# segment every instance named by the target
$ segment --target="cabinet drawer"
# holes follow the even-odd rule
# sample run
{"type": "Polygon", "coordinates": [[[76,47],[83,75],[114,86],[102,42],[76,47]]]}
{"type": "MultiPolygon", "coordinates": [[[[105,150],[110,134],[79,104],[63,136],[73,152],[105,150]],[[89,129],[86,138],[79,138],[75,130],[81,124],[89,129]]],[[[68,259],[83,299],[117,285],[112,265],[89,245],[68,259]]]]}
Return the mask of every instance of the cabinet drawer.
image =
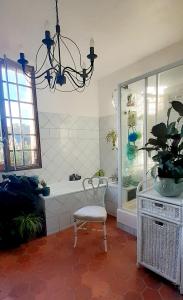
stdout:
{"type": "Polygon", "coordinates": [[[141,255],[141,262],[149,266],[155,271],[159,273],[168,279],[172,281],[177,283],[179,281],[180,261],[180,225],[179,225],[166,221],[156,218],[151,217],[147,215],[141,215],[141,255]]]}
{"type": "Polygon", "coordinates": [[[181,221],[181,207],[163,202],[149,199],[145,198],[139,198],[139,209],[143,212],[147,212],[147,213],[162,217],[172,220],[177,221],[181,221]]]}

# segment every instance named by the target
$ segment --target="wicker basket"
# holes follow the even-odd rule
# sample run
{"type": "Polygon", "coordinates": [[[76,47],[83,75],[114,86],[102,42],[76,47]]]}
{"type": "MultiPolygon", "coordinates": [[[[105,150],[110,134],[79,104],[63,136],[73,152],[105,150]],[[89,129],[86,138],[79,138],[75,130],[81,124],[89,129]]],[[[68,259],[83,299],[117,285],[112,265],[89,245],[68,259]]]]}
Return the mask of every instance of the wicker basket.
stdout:
{"type": "Polygon", "coordinates": [[[151,267],[151,269],[162,275],[173,282],[178,283],[179,279],[180,267],[179,253],[180,245],[180,225],[179,225],[146,215],[141,215],[142,244],[141,253],[141,262],[151,267]]]}
{"type": "Polygon", "coordinates": [[[147,212],[154,215],[166,218],[171,220],[178,221],[180,222],[181,218],[181,208],[178,206],[166,203],[164,203],[154,200],[149,201],[149,199],[141,198],[140,199],[140,207],[141,211],[147,212]]]}

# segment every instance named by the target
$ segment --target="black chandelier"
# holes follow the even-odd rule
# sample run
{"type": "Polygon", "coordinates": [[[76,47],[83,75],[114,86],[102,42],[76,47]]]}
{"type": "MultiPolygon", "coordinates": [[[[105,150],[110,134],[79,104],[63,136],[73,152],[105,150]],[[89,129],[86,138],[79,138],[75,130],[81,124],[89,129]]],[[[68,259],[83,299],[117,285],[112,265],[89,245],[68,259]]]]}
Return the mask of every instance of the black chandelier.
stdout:
{"type": "MultiPolygon", "coordinates": [[[[81,53],[79,48],[75,42],[71,39],[61,34],[61,30],[59,22],[58,5],[58,0],[55,0],[56,8],[56,31],[52,38],[49,30],[45,30],[45,36],[40,47],[39,48],[36,55],[36,63],[35,70],[33,75],[37,85],[41,85],[41,87],[44,82],[44,87],[45,89],[48,85],[51,90],[67,91],[66,92],[77,90],[78,91],[83,91],[86,85],[87,87],[93,74],[94,68],[94,61],[97,57],[94,51],[94,41],[92,38],[90,41],[90,51],[87,57],[90,61],[90,65],[87,69],[85,65],[82,61],[81,53]],[[72,66],[65,66],[62,60],[61,49],[65,48],[69,55],[72,62],[72,66]],[[79,56],[79,67],[76,66],[76,63],[70,50],[68,45],[69,41],[73,45],[78,52],[79,56]],[[42,63],[39,68],[37,63],[40,51],[43,46],[47,47],[46,48],[46,53],[42,63]],[[59,88],[66,84],[68,79],[72,87],[70,90],[62,90],[59,88]]],[[[28,65],[28,61],[25,57],[25,53],[20,53],[20,57],[17,62],[20,63],[23,71],[25,75],[31,78],[30,73],[28,73],[26,69],[26,65],[28,65]]]]}

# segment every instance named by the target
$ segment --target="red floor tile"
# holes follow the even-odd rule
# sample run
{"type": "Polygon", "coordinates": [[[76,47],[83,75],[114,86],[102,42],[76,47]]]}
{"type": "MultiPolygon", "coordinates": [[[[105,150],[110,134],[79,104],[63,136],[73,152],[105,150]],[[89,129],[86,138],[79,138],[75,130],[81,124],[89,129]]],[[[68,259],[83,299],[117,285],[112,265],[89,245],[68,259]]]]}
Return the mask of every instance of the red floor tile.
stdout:
{"type": "Polygon", "coordinates": [[[102,233],[98,232],[80,233],[77,249],[73,249],[73,231],[70,229],[64,231],[41,239],[30,242],[17,249],[5,252],[0,252],[0,300],[106,300],[183,300],[183,298],[175,287],[160,277],[143,268],[136,269],[136,239],[132,236],[116,228],[116,220],[112,217],[108,219],[108,254],[104,253],[102,238],[102,233]]]}
{"type": "Polygon", "coordinates": [[[127,292],[124,296],[124,300],[143,300],[143,299],[140,294],[135,291],[131,291],[127,292]]]}
{"type": "Polygon", "coordinates": [[[146,288],[144,292],[143,293],[143,299],[146,300],[156,300],[154,299],[158,300],[162,300],[162,298],[158,292],[157,290],[154,290],[150,288],[146,288]]]}

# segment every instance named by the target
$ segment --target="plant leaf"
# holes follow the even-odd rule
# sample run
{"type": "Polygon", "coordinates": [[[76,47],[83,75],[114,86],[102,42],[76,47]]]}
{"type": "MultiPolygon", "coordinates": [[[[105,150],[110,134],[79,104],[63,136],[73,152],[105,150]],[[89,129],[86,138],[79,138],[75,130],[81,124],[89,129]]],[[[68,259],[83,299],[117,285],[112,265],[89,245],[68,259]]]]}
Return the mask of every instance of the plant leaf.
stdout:
{"type": "Polygon", "coordinates": [[[182,118],[182,116],[177,119],[177,123],[179,123],[182,118]]]}
{"type": "Polygon", "coordinates": [[[183,126],[182,124],[181,131],[181,137],[183,137],[183,126]]]}
{"type": "Polygon", "coordinates": [[[161,157],[159,154],[157,154],[153,156],[152,159],[153,161],[158,162],[160,161],[161,157]]]}
{"type": "Polygon", "coordinates": [[[166,123],[160,123],[152,127],[152,133],[155,137],[162,138],[166,136],[167,132],[167,128],[165,124],[166,123]]]}
{"type": "Polygon", "coordinates": [[[148,142],[145,146],[149,144],[155,146],[157,146],[156,150],[158,148],[166,148],[167,144],[166,146],[166,138],[164,139],[159,139],[161,138],[156,139],[150,138],[148,141],[148,142]]]}
{"type": "Polygon", "coordinates": [[[178,150],[180,153],[183,149],[183,143],[182,141],[178,148],[178,150]]]}
{"type": "Polygon", "coordinates": [[[180,116],[183,116],[183,104],[179,101],[172,101],[171,103],[174,110],[178,112],[180,116]]]}
{"type": "Polygon", "coordinates": [[[171,122],[167,127],[167,135],[174,135],[178,133],[178,131],[176,127],[174,126],[176,126],[176,122],[171,122]]]}
{"type": "Polygon", "coordinates": [[[155,147],[141,147],[143,148],[139,148],[138,151],[141,150],[146,150],[148,152],[155,150],[157,150],[157,148],[155,147]]]}

